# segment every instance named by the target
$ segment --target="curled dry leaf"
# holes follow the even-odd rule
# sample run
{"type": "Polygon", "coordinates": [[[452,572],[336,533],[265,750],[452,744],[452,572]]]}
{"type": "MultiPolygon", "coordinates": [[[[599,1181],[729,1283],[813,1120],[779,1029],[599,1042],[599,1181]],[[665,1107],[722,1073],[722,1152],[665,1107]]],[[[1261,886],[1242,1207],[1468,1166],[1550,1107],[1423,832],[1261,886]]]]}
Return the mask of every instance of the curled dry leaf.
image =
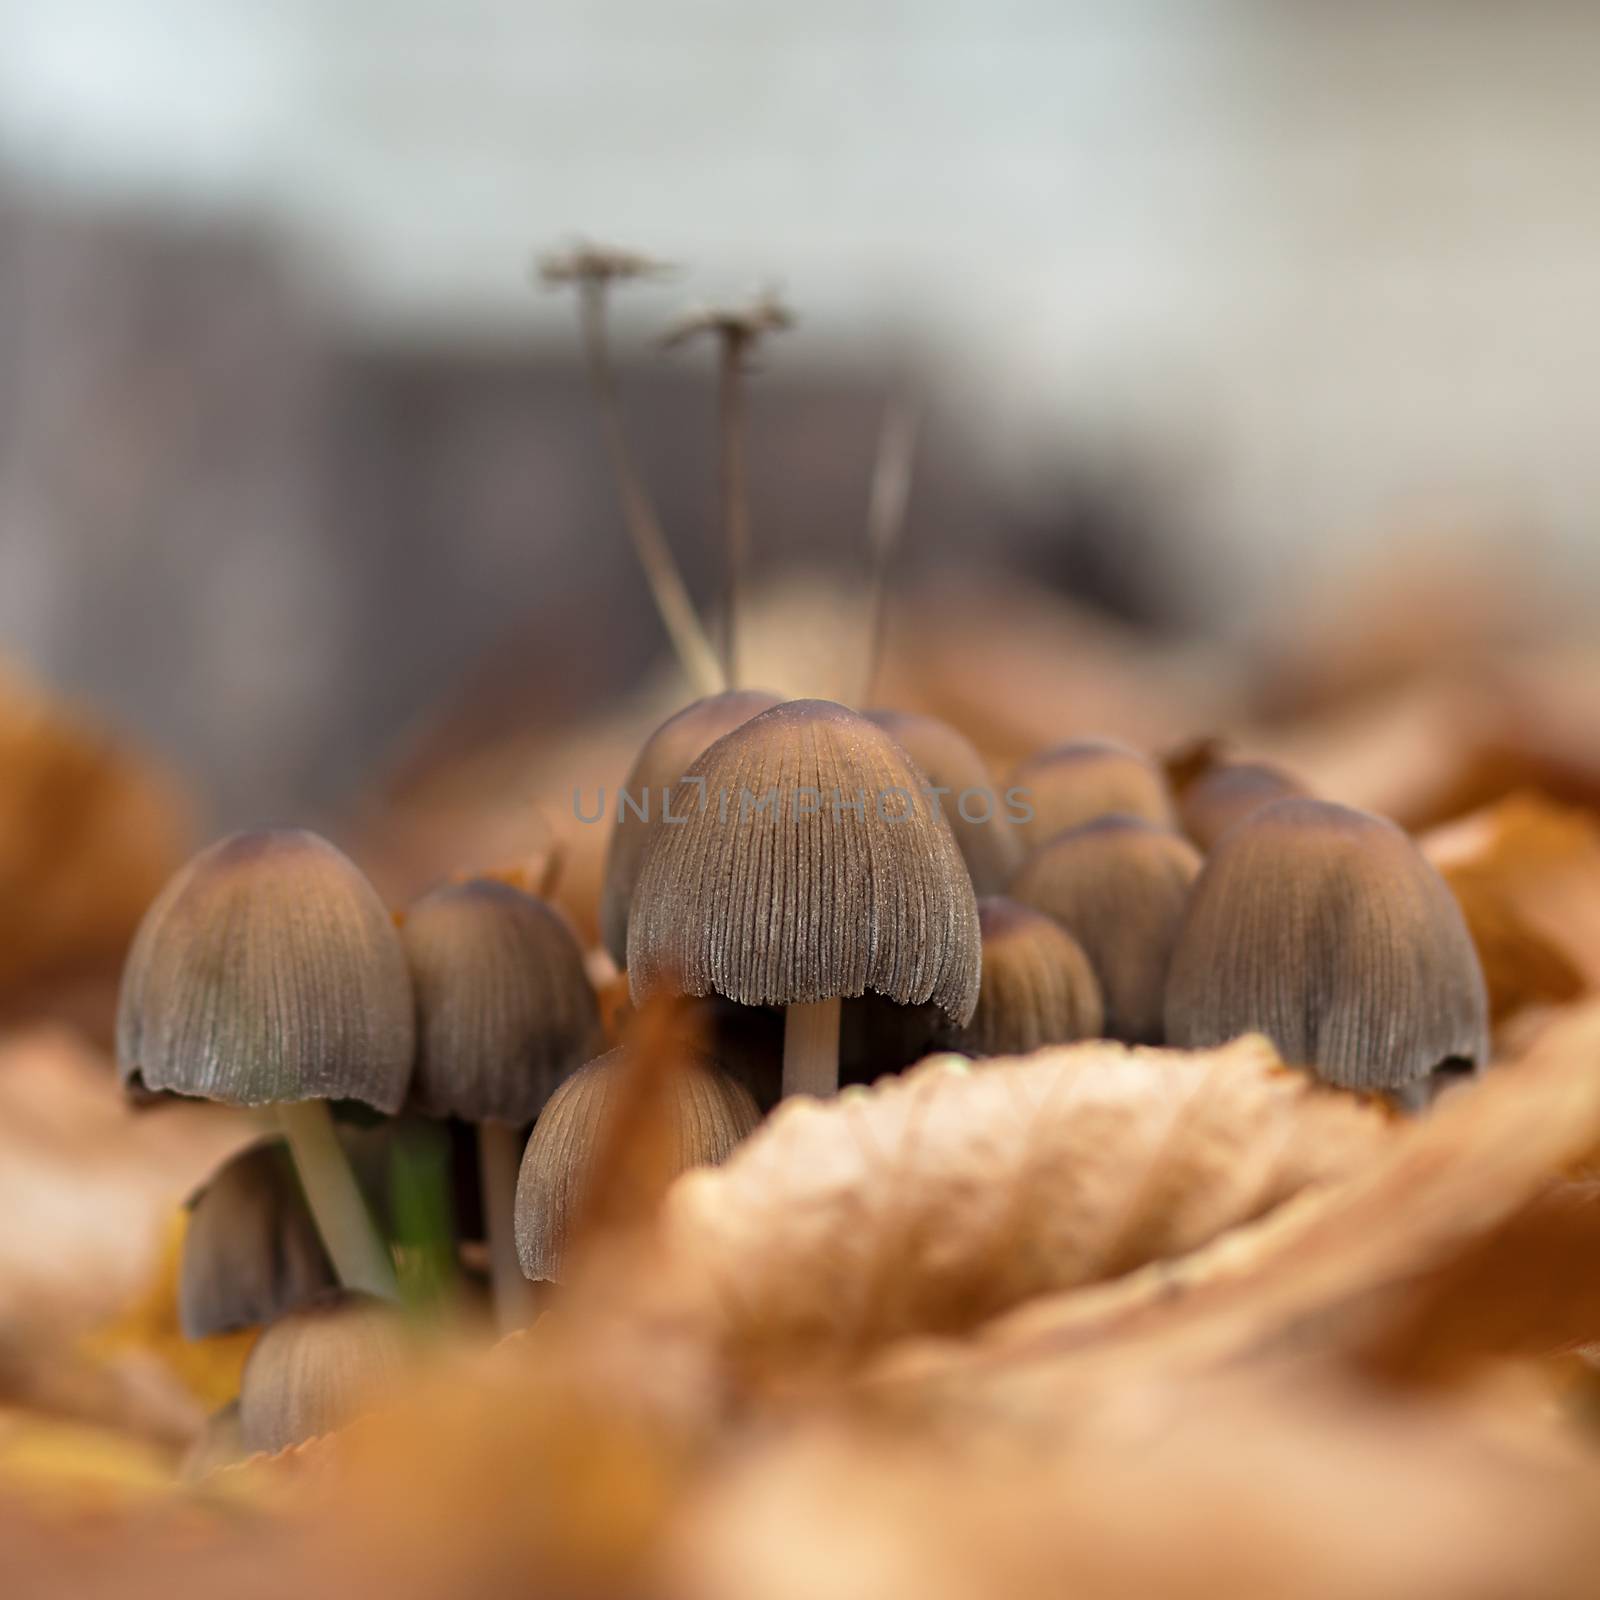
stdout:
{"type": "Polygon", "coordinates": [[[1600,825],[1590,811],[1556,804],[1534,793],[1518,794],[1427,835],[1421,844],[1460,902],[1485,970],[1493,1019],[1498,1024],[1526,1006],[1565,1002],[1600,987],[1600,825]]]}
{"type": "Polygon", "coordinates": [[[667,1270],[707,1311],[733,1362],[761,1369],[801,1371],[843,1365],[897,1337],[917,1333],[961,1333],[1030,1297],[1111,1277],[1191,1249],[1314,1184],[1344,1176],[1374,1158],[1389,1134],[1380,1111],[1321,1090],[1283,1067],[1265,1040],[1250,1037],[1218,1050],[1185,1054],[1094,1043],[1001,1061],[970,1071],[937,1057],[905,1076],[825,1104],[790,1101],[718,1171],[689,1174],[670,1191],[663,1221],[667,1270]]]}
{"type": "MultiPolygon", "coordinates": [[[[970,1395],[973,1375],[1004,1390],[1021,1390],[1057,1409],[1093,1396],[1108,1373],[1134,1361],[1190,1370],[1256,1356],[1311,1350],[1363,1359],[1378,1349],[1389,1369],[1416,1368],[1415,1350],[1428,1340],[1443,1342],[1437,1320],[1424,1314],[1431,1295],[1460,1292],[1452,1263],[1503,1259],[1494,1237],[1548,1189],[1557,1174],[1587,1159],[1600,1143],[1600,1002],[1590,1002],[1546,1028],[1525,1058],[1446,1098],[1430,1116],[1406,1123],[1364,1169],[1176,1262],[1155,1265],[1116,1284],[1045,1297],[996,1320],[969,1344],[907,1343],[877,1369],[887,1388],[910,1386],[924,1402],[934,1388],[970,1395]]],[[[1451,1324],[1450,1362],[1576,1342],[1595,1295],[1585,1282],[1567,1298],[1551,1298],[1451,1324]]],[[[1583,1236],[1589,1219],[1579,1215],[1562,1234],[1567,1244],[1583,1236]]],[[[1496,1278],[1480,1276],[1473,1294],[1496,1294],[1496,1278]]]]}

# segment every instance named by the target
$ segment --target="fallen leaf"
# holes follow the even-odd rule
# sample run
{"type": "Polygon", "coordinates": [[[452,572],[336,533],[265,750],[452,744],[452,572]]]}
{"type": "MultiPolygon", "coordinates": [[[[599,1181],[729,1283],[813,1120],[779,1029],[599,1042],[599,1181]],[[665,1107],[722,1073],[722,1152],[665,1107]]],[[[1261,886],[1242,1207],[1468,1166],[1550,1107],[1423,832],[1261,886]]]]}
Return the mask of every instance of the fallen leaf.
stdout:
{"type": "Polygon", "coordinates": [[[1218,1050],[1190,1053],[1088,1043],[990,1063],[976,1070],[937,1056],[905,1076],[827,1103],[788,1101],[721,1169],[687,1174],[669,1192],[662,1229],[668,1276],[702,1300],[734,1360],[772,1371],[844,1366],[891,1340],[914,1332],[958,1334],[1035,1295],[1115,1277],[1154,1260],[1181,1255],[1303,1190],[1357,1170],[1383,1149],[1390,1127],[1382,1113],[1284,1068],[1265,1039],[1247,1038],[1218,1050]]]}

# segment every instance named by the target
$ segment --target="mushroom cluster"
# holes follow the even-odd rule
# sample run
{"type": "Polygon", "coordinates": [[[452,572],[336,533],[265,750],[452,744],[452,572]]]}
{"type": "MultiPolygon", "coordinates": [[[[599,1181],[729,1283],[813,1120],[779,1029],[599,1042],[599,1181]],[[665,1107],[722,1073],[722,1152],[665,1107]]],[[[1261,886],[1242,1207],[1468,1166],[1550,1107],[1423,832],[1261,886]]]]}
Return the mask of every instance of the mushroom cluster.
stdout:
{"type": "MultiPolygon", "coordinates": [[[[132,1096],[188,1095],[250,1109],[265,1125],[190,1201],[179,1298],[189,1337],[262,1329],[214,1448],[275,1449],[338,1424],[409,1358],[420,1311],[487,1300],[502,1331],[526,1325],[569,1275],[576,1245],[618,1174],[602,1160],[653,1047],[675,1057],[652,1081],[653,1148],[668,1175],[722,1160],[781,1096],[826,1095],[944,1048],[982,1059],[1095,1036],[1145,1045],[1210,1046],[1255,1031],[1325,1083],[1423,1106],[1441,1081],[1486,1064],[1485,981],[1458,905],[1412,842],[1390,822],[1310,797],[1291,775],[1255,762],[1160,763],[1120,743],[1076,738],[1023,761],[1003,789],[966,736],[927,713],[784,696],[738,683],[738,606],[751,539],[743,445],[745,356],[760,338],[790,325],[777,302],[698,314],[680,329],[719,339],[728,599],[717,650],[690,602],[621,430],[604,328],[609,288],[655,269],[642,258],[587,246],[547,264],[548,279],[580,288],[586,348],[630,532],[689,682],[699,693],[643,740],[615,805],[597,916],[605,953],[589,951],[551,900],[493,877],[445,883],[393,916],[357,865],[325,840],[296,828],[237,834],[200,853],[150,906],[125,965],[118,1022],[118,1066],[132,1096]],[[610,957],[636,1007],[665,997],[698,1028],[692,1042],[607,1044],[592,973],[610,957]],[[447,1150],[476,1183],[449,1182],[447,1150]]],[[[870,527],[878,625],[913,433],[896,423],[870,527]]]]}

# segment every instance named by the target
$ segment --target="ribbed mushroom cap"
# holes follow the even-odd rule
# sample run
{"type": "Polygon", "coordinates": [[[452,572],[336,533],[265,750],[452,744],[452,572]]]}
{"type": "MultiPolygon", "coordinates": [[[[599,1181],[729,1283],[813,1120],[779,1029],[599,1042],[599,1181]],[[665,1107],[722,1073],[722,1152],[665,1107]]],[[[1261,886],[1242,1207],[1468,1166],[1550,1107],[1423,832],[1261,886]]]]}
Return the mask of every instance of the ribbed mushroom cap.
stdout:
{"type": "Polygon", "coordinates": [[[1132,1043],[1159,1044],[1163,1038],[1163,997],[1168,964],[1189,893],[1202,862],[1193,845],[1171,830],[1134,817],[1108,816],[1060,834],[1027,859],[1012,888],[1012,898],[1044,912],[1059,922],[1084,950],[1099,982],[1104,1005],[1104,1031],[1108,1037],[1132,1043]]]}
{"type": "Polygon", "coordinates": [[[400,1311],[368,1297],[336,1293],[292,1311],[264,1330],[248,1357],[240,1379],[239,1418],[243,1444],[249,1452],[275,1452],[343,1426],[405,1369],[407,1339],[400,1311]]]}
{"type": "MultiPolygon", "coordinates": [[[[572,1218],[583,1207],[589,1167],[602,1137],[621,1073],[626,1069],[624,1045],[585,1065],[558,1088],[539,1117],[524,1153],[518,1180],[515,1223],[518,1254],[524,1275],[534,1281],[561,1281],[567,1237],[572,1218]]],[[[671,1077],[676,1171],[719,1163],[759,1122],[759,1113],[749,1091],[718,1068],[708,1057],[697,1055],[681,1061],[671,1077]]]]}
{"type": "Polygon", "coordinates": [[[1022,839],[980,753],[964,736],[948,724],[930,715],[874,708],[863,714],[892,737],[909,755],[931,785],[949,792],[937,797],[971,875],[976,895],[1001,893],[1014,874],[1022,858],[1022,839]],[[962,796],[970,797],[963,807],[962,796]]]}
{"type": "Polygon", "coordinates": [[[179,1279],[179,1317],[185,1336],[193,1340],[272,1322],[293,1308],[337,1286],[337,1280],[282,1143],[268,1139],[232,1156],[189,1200],[179,1279]]]}
{"type": "Polygon", "coordinates": [[[1021,790],[1034,813],[1031,820],[1018,824],[1025,850],[1037,849],[1058,833],[1108,815],[1132,816],[1159,825],[1171,825],[1174,819],[1170,791],[1161,769],[1145,755],[1111,740],[1083,739],[1064,743],[1034,755],[1016,767],[1008,787],[1021,790]]]}
{"type": "Polygon", "coordinates": [[[1209,851],[1230,827],[1274,800],[1305,795],[1305,787],[1290,774],[1268,763],[1241,762],[1217,764],[1193,780],[1181,793],[1178,804],[1183,829],[1202,851],[1209,851]]]}
{"type": "Polygon", "coordinates": [[[955,1047],[979,1056],[1024,1054],[1045,1046],[1098,1037],[1104,1024],[1104,1008],[1098,980],[1083,947],[1050,916],[1010,899],[992,896],[978,902],[983,938],[983,965],[979,1004],[972,1020],[954,1039],[955,1047]]]}
{"type": "Polygon", "coordinates": [[[414,1051],[413,998],[405,956],[389,914],[360,869],[328,842],[303,829],[238,833],[202,851],[182,869],[147,911],[123,973],[117,1029],[119,1071],[126,1086],[252,1105],[319,1099],[354,1099],[391,1114],[404,1102],[414,1051]]]}
{"type": "Polygon", "coordinates": [[[917,797],[922,777],[897,743],[867,719],[830,702],[795,700],[765,711],[711,746],[691,767],[673,802],[688,822],[655,830],[644,858],[630,919],[628,970],[635,1000],[659,988],[695,995],[717,993],[747,1005],[789,1005],[877,992],[903,1004],[936,1003],[954,1022],[965,1022],[977,1001],[979,936],[972,882],[947,824],[917,797]],[[705,806],[697,807],[697,780],[704,783],[705,806]]]}
{"type": "Polygon", "coordinates": [[[1393,1090],[1414,1083],[1445,1064],[1482,1064],[1487,1058],[1487,1005],[1484,976],[1460,909],[1443,880],[1401,829],[1384,818],[1326,802],[1292,798],[1270,803],[1228,832],[1213,851],[1196,886],[1170,969],[1165,1009],[1168,1038],[1175,1045],[1204,1046],[1256,1031],[1270,1037],[1286,1061],[1310,1068],[1327,1081],[1354,1089],[1393,1090]]]}
{"type": "Polygon", "coordinates": [[[763,690],[732,690],[698,699],[660,724],[641,748],[618,796],[605,862],[600,905],[600,928],[604,945],[618,965],[626,965],[628,917],[642,858],[651,832],[662,824],[662,791],[676,786],[695,760],[713,743],[754,716],[782,702],[780,697],[763,690]],[[648,822],[638,815],[638,808],[648,807],[648,822]],[[624,805],[622,795],[631,797],[632,805],[624,805]]]}
{"type": "Polygon", "coordinates": [[[560,1081],[593,1055],[601,1042],[598,1003],[585,968],[583,953],[565,918],[554,907],[503,882],[480,879],[436,889],[413,904],[401,925],[401,937],[410,964],[417,1009],[417,1060],[411,1090],[412,1105],[427,1115],[523,1125],[532,1122],[560,1081]]]}

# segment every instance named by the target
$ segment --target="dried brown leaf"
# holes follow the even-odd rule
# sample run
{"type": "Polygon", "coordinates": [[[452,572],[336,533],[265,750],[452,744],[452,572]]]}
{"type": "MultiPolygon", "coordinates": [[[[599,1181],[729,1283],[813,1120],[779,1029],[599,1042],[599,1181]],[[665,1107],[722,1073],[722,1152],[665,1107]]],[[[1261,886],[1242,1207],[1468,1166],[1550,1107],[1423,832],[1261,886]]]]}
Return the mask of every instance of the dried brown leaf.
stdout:
{"type": "Polygon", "coordinates": [[[663,1222],[668,1271],[707,1308],[732,1360],[770,1372],[837,1367],[907,1333],[960,1333],[1035,1295],[1102,1280],[1189,1250],[1312,1185],[1356,1171],[1384,1146],[1388,1127],[1378,1110],[1322,1091],[1282,1067],[1266,1041],[1252,1037],[1215,1051],[1185,1054],[1094,1043],[996,1062],[974,1070],[937,1057],[905,1076],[830,1102],[790,1101],[718,1171],[687,1175],[669,1194],[663,1222]]]}
{"type": "Polygon", "coordinates": [[[1600,823],[1589,811],[1559,805],[1533,793],[1523,792],[1427,835],[1421,844],[1459,899],[1484,967],[1494,1021],[1498,1023],[1528,1005],[1564,1002],[1600,987],[1600,823]]]}

